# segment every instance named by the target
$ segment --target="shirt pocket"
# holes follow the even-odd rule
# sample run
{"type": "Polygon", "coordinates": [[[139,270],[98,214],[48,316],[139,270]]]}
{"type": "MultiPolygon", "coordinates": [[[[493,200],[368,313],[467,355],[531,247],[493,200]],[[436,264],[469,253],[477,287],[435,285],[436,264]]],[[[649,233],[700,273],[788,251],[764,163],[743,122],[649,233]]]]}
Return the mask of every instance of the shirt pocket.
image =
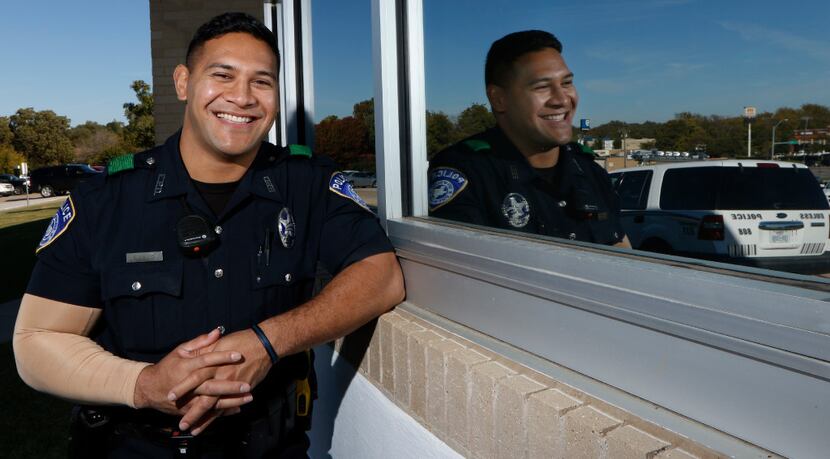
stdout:
{"type": "Polygon", "coordinates": [[[280,249],[272,252],[270,262],[266,265],[264,252],[261,256],[251,258],[251,278],[253,295],[257,309],[254,314],[253,321],[259,321],[289,310],[306,301],[310,297],[316,272],[316,266],[305,257],[303,253],[295,247],[294,249],[280,249]]]}
{"type": "Polygon", "coordinates": [[[116,267],[105,271],[102,276],[102,290],[108,324],[114,338],[125,350],[135,352],[156,352],[165,351],[173,347],[183,340],[191,337],[180,337],[183,323],[182,298],[182,287],[183,265],[182,260],[172,260],[158,263],[144,263],[116,267]]]}

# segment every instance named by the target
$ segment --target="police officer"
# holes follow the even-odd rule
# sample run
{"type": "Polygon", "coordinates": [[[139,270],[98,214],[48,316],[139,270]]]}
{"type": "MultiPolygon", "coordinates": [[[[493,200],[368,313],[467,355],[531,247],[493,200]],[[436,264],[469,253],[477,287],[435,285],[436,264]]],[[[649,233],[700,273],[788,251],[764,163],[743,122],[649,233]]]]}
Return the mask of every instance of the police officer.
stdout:
{"type": "Polygon", "coordinates": [[[530,30],[510,34],[493,43],[487,55],[485,70],[486,92],[497,123],[496,127],[473,136],[439,153],[430,161],[429,182],[430,215],[463,222],[576,240],[630,247],[620,223],[618,198],[612,189],[608,175],[579,144],[571,143],[572,123],[578,100],[574,79],[561,54],[562,44],[549,32],[530,30]]]}
{"type": "Polygon", "coordinates": [[[278,53],[274,35],[256,19],[242,13],[228,13],[212,19],[198,30],[188,48],[186,64],[175,68],[174,79],[178,98],[186,103],[183,128],[159,147],[111,161],[106,175],[75,190],[53,218],[37,250],[38,260],[22,303],[15,330],[14,345],[20,376],[32,387],[81,403],[75,411],[72,434],[75,456],[142,457],[305,457],[308,441],[305,435],[314,385],[308,348],[348,333],[403,299],[402,274],[391,246],[373,214],[330,161],[300,147],[279,148],[263,141],[278,112],[278,53]],[[318,261],[336,276],[318,296],[310,298],[318,261]]]}

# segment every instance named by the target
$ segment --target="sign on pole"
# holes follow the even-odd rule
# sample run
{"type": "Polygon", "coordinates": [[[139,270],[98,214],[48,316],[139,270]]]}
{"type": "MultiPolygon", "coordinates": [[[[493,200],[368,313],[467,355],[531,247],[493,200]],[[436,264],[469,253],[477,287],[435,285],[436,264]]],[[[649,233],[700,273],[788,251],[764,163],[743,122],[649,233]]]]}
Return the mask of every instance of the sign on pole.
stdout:
{"type": "Polygon", "coordinates": [[[590,119],[580,119],[580,130],[582,131],[586,131],[590,130],[590,119]]]}

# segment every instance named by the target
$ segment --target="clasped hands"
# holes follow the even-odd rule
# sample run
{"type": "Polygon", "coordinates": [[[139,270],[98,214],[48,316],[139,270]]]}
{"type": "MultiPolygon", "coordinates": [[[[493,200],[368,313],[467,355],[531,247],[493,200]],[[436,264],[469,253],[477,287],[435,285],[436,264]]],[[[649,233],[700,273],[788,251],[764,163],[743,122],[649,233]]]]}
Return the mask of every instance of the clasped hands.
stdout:
{"type": "Polygon", "coordinates": [[[243,330],[223,337],[219,329],[215,329],[209,333],[199,336],[178,346],[156,364],[145,367],[140,374],[135,388],[135,407],[140,408],[151,408],[171,415],[182,415],[179,425],[180,430],[189,430],[196,436],[218,417],[238,413],[241,406],[254,400],[251,391],[266,376],[272,365],[265,350],[252,330],[243,330]]]}

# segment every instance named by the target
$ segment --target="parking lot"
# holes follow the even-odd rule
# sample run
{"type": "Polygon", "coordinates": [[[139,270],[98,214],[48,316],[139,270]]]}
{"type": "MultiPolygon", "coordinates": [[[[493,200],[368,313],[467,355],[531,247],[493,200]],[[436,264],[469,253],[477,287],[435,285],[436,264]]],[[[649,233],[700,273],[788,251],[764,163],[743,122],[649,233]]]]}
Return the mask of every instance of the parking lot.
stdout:
{"type": "MultiPolygon", "coordinates": [[[[27,197],[24,193],[23,195],[0,197],[0,212],[17,208],[24,207],[27,205],[27,197]]],[[[28,205],[36,205],[56,201],[66,200],[66,196],[61,196],[46,198],[41,197],[40,194],[28,194],[28,205]]]]}

